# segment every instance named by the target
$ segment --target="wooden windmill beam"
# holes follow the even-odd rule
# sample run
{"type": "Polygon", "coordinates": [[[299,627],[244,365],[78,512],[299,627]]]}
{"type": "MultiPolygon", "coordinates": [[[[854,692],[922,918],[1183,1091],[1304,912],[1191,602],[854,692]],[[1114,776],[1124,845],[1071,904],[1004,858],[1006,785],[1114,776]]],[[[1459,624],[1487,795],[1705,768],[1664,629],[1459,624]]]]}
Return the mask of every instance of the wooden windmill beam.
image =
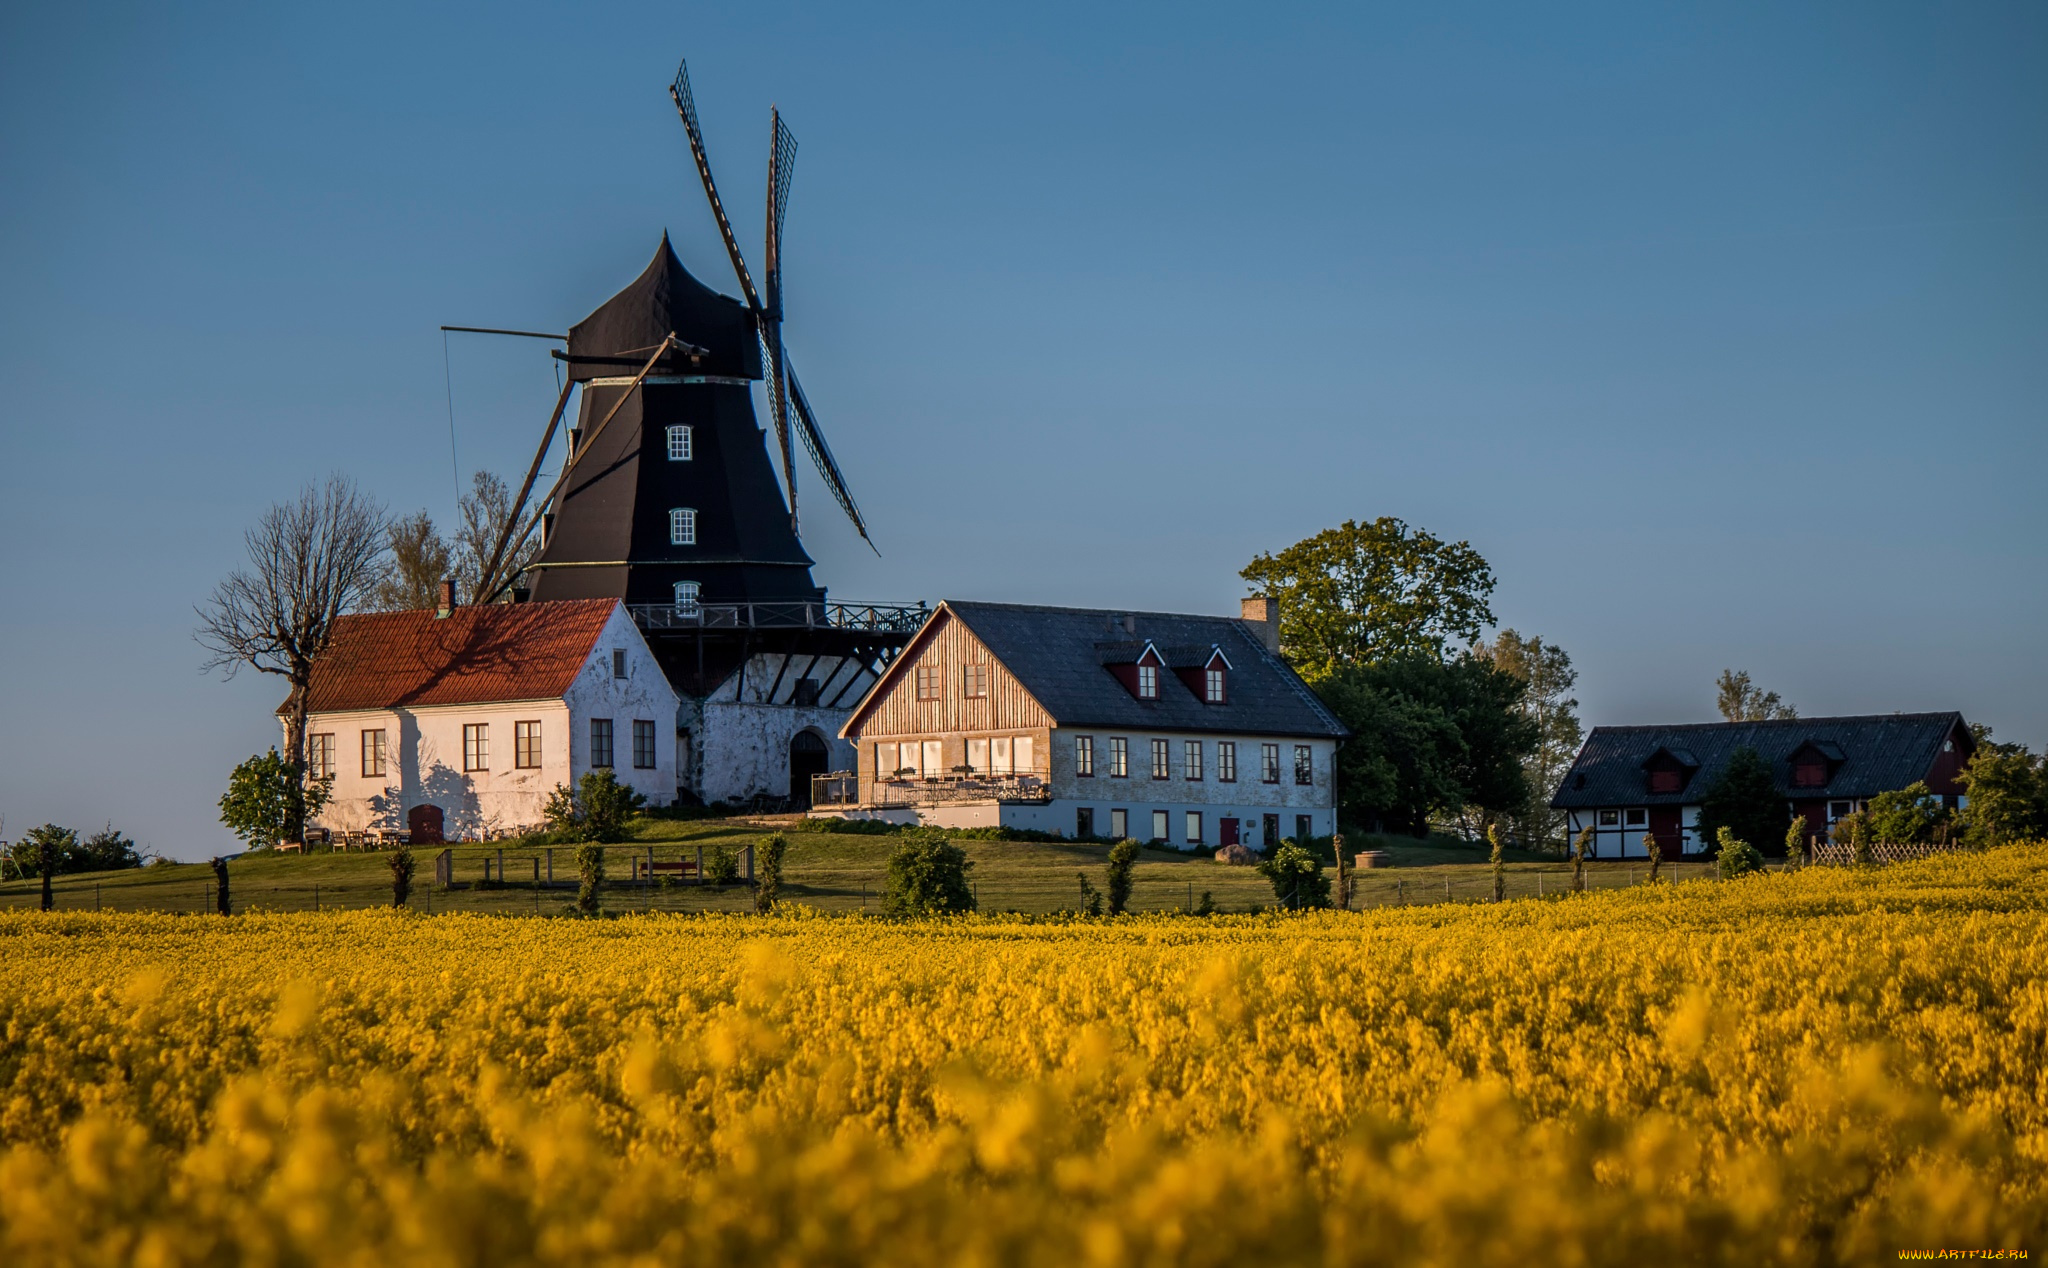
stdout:
{"type": "Polygon", "coordinates": [[[526,502],[575,385],[572,379],[565,382],[538,448],[506,521],[488,565],[479,581],[479,590],[495,596],[498,590],[498,574],[514,529],[519,522],[526,502]]]}

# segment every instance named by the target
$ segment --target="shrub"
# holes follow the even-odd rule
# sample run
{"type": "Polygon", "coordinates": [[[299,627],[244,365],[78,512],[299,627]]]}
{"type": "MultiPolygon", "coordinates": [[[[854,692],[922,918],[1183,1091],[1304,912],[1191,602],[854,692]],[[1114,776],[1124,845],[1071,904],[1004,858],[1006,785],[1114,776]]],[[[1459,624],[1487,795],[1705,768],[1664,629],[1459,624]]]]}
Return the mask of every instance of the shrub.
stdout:
{"type": "Polygon", "coordinates": [[[739,859],[735,850],[725,844],[716,844],[706,849],[704,866],[706,881],[723,886],[735,883],[740,879],[739,859]]]}
{"type": "Polygon", "coordinates": [[[551,840],[565,844],[573,843],[583,840],[583,815],[573,789],[568,785],[558,783],[548,796],[542,812],[551,840]]]}
{"type": "Polygon", "coordinates": [[[1785,843],[1788,866],[1796,866],[1804,863],[1807,847],[1808,821],[1804,815],[1795,817],[1786,834],[1785,843]]]}
{"type": "Polygon", "coordinates": [[[83,872],[120,870],[142,867],[142,862],[134,841],[115,829],[109,823],[100,831],[85,839],[71,856],[69,870],[83,872]]]}
{"type": "Polygon", "coordinates": [[[1330,879],[1323,874],[1321,861],[1301,847],[1287,841],[1274,851],[1272,857],[1261,862],[1257,868],[1268,880],[1280,900],[1294,908],[1330,906],[1330,879]]]}
{"type": "Polygon", "coordinates": [[[1097,917],[1102,916],[1103,906],[1103,895],[1092,883],[1084,872],[1076,872],[1081,895],[1081,910],[1087,915],[1097,917]]]}
{"type": "Polygon", "coordinates": [[[1204,889],[1201,893],[1193,912],[1196,916],[1210,916],[1216,913],[1216,908],[1211,890],[1204,889]]]}
{"type": "Polygon", "coordinates": [[[1720,827],[1727,826],[1738,840],[1773,842],[1781,840],[1788,818],[1788,808],[1763,760],[1753,748],[1737,748],[1721,773],[1702,794],[1699,830],[1703,841],[1718,842],[1720,827]]]}
{"type": "Polygon", "coordinates": [[[973,911],[977,905],[966,875],[974,867],[962,849],[939,836],[921,836],[905,838],[891,853],[882,905],[884,913],[901,916],[941,914],[973,911]]]}
{"type": "Polygon", "coordinates": [[[1734,836],[1731,830],[1724,825],[1717,830],[1717,858],[1719,874],[1724,879],[1730,879],[1762,869],[1764,865],[1762,854],[1748,843],[1734,836]]]}
{"type": "Polygon", "coordinates": [[[1134,879],[1134,870],[1140,847],[1135,840],[1126,839],[1117,843],[1109,850],[1107,885],[1108,913],[1113,916],[1124,914],[1127,909],[1134,879]]]}
{"type": "Polygon", "coordinates": [[[404,908],[409,901],[416,864],[414,853],[409,846],[402,846],[389,855],[389,865],[393,881],[393,908],[404,908]]]}
{"type": "Polygon", "coordinates": [[[601,891],[605,878],[605,865],[603,845],[593,841],[579,846],[576,855],[580,883],[574,909],[582,916],[595,916],[599,912],[601,891]]]}
{"type": "Polygon", "coordinates": [[[782,881],[782,867],[788,844],[787,838],[779,834],[763,837],[756,846],[756,874],[755,909],[758,914],[770,914],[778,900],[782,881]]]}
{"type": "Polygon", "coordinates": [[[619,783],[611,769],[604,768],[586,773],[579,783],[578,798],[582,810],[584,827],[590,840],[602,843],[615,843],[624,839],[627,821],[645,805],[645,798],[629,786],[619,783]]]}
{"type": "Polygon", "coordinates": [[[1946,818],[1946,809],[1924,782],[1917,781],[1904,789],[1882,792],[1870,799],[1867,812],[1868,827],[1874,839],[1887,844],[1926,844],[1935,840],[1937,830],[1946,818]]]}

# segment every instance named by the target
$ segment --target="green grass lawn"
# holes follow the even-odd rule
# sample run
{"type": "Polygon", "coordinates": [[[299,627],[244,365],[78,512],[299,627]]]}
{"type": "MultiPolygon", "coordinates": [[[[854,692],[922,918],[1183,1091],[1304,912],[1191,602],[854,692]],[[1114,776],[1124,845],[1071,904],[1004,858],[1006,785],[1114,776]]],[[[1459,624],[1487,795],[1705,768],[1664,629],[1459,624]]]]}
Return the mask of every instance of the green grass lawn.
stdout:
{"type": "MultiPolygon", "coordinates": [[[[548,886],[549,848],[508,843],[450,846],[455,886],[431,885],[437,847],[419,848],[412,907],[420,911],[560,915],[574,901],[575,846],[552,846],[553,886],[548,886]],[[501,858],[507,882],[502,888],[481,888],[487,860],[495,874],[501,858]],[[532,883],[536,863],[544,883],[532,883]]],[[[608,911],[751,910],[750,887],[631,883],[631,856],[678,859],[721,844],[737,850],[760,840],[769,830],[753,822],[724,819],[640,819],[634,823],[634,842],[608,848],[608,911]]],[[[302,855],[260,852],[229,864],[235,910],[309,910],[385,906],[391,901],[390,853],[318,853],[302,855]]],[[[960,841],[975,866],[970,875],[982,910],[1046,913],[1080,906],[1079,872],[1100,889],[1105,884],[1105,844],[960,841]]],[[[1387,850],[1389,866],[1358,871],[1353,906],[1487,899],[1493,891],[1486,847],[1442,838],[1367,837],[1356,848],[1387,850]]],[[[877,908],[895,838],[787,830],[784,898],[830,913],[877,908]]],[[[1209,891],[1218,908],[1233,912],[1276,902],[1271,886],[1254,869],[1149,847],[1140,853],[1131,906],[1138,911],[1183,909],[1209,891]]],[[[214,907],[214,877],[207,864],[172,864],[125,871],[58,877],[54,884],[56,908],[204,912],[214,907]]],[[[1507,891],[1511,897],[1561,893],[1569,886],[1570,864],[1552,857],[1510,850],[1507,891]]],[[[1647,876],[1647,864],[1641,861],[1588,863],[1588,885],[1603,888],[1638,883],[1647,876]]],[[[0,908],[33,908],[39,904],[39,881],[0,882],[0,908]]],[[[1711,864],[1688,863],[1678,870],[1682,879],[1710,876],[1711,864]]]]}

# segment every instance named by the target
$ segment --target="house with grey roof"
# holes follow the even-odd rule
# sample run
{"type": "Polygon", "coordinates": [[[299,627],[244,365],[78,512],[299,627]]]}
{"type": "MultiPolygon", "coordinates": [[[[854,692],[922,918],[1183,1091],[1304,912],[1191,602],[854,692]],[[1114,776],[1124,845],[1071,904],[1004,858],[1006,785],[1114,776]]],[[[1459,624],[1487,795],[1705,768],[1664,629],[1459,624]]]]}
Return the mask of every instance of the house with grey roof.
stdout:
{"type": "Polygon", "coordinates": [[[1113,611],[958,601],[943,602],[851,715],[840,734],[858,749],[857,770],[820,779],[812,813],[846,814],[952,827],[1005,826],[1083,837],[1134,838],[1186,847],[1240,844],[1257,847],[1283,839],[1330,835],[1336,824],[1335,751],[1348,732],[1278,654],[1278,607],[1271,599],[1246,599],[1239,617],[1113,611]]]}
{"type": "MultiPolygon", "coordinates": [[[[1871,797],[1922,781],[1953,810],[1963,802],[1962,788],[1955,780],[1976,745],[1961,713],[1941,712],[1657,726],[1596,727],[1550,801],[1552,808],[1565,811],[1571,834],[1593,828],[1595,858],[1648,857],[1644,836],[1654,837],[1663,858],[1672,859],[1703,852],[1713,843],[1700,839],[1700,802],[1739,749],[1752,748],[1764,762],[1785,801],[1787,826],[1795,815],[1806,818],[1811,840],[1825,841],[1834,822],[1866,807],[1871,797]]],[[[1782,842],[1751,842],[1770,853],[1782,842]]]]}

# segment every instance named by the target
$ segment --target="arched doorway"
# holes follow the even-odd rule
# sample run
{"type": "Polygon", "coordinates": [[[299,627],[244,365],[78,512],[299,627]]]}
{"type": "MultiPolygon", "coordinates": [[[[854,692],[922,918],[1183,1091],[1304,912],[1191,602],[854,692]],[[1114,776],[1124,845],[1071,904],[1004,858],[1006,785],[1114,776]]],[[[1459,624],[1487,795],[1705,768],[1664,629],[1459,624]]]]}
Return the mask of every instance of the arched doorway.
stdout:
{"type": "Polygon", "coordinates": [[[797,733],[791,741],[789,757],[790,771],[790,802],[798,810],[807,810],[811,807],[812,777],[828,773],[830,764],[828,743],[814,730],[807,729],[797,733]]]}
{"type": "Polygon", "coordinates": [[[442,809],[432,804],[421,804],[411,808],[408,813],[408,831],[411,844],[442,844],[444,837],[444,818],[442,809]]]}

